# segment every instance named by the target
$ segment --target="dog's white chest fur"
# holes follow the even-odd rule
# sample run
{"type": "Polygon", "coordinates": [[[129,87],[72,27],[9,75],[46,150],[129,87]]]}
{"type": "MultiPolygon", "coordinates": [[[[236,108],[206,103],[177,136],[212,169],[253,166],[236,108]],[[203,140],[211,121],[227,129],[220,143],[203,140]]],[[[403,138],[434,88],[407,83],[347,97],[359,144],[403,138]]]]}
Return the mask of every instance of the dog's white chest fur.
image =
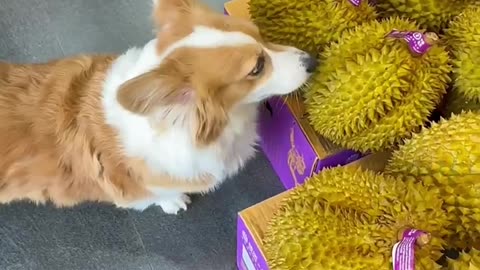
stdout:
{"type": "Polygon", "coordinates": [[[207,147],[199,148],[194,145],[190,131],[182,127],[172,126],[158,132],[152,127],[146,117],[134,114],[122,108],[116,99],[117,90],[122,83],[150,69],[160,61],[159,57],[154,57],[154,40],[141,49],[131,49],[117,59],[114,63],[107,77],[104,89],[103,102],[107,123],[117,130],[123,147],[129,157],[143,158],[153,173],[164,173],[186,180],[206,174],[214,175],[217,184],[238,171],[246,161],[254,155],[255,151],[254,147],[258,138],[256,130],[257,106],[253,104],[240,107],[231,113],[229,122],[220,138],[207,147]]]}

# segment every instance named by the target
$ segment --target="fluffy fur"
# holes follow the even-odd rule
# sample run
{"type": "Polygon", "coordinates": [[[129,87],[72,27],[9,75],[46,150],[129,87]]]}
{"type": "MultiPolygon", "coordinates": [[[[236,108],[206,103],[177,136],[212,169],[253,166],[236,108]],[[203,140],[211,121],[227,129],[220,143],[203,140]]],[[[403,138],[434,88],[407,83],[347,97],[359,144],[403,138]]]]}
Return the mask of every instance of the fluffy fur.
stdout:
{"type": "Polygon", "coordinates": [[[51,201],[57,206],[70,206],[86,201],[100,201],[113,203],[120,207],[143,209],[153,204],[161,206],[166,213],[174,213],[186,208],[190,200],[185,193],[208,192],[239,171],[254,154],[254,147],[258,138],[256,130],[257,106],[264,99],[274,95],[288,94],[304,84],[317,64],[310,56],[298,49],[263,42],[257,27],[250,22],[216,13],[194,0],[154,0],[153,17],[158,31],[156,37],[142,48],[134,48],[121,55],[81,55],[40,64],[20,64],[0,63],[0,204],[25,199],[40,203],[51,201]]]}

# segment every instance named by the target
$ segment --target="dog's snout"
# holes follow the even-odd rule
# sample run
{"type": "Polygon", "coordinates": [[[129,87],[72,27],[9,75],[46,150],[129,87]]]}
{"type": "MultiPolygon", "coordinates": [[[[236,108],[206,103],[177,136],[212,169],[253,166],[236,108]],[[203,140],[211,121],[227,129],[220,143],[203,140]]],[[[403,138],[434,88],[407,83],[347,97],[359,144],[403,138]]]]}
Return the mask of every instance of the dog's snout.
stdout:
{"type": "Polygon", "coordinates": [[[306,67],[306,71],[309,73],[313,73],[316,69],[318,65],[318,60],[314,57],[310,55],[305,55],[307,56],[303,56],[301,60],[303,65],[306,67]]]}

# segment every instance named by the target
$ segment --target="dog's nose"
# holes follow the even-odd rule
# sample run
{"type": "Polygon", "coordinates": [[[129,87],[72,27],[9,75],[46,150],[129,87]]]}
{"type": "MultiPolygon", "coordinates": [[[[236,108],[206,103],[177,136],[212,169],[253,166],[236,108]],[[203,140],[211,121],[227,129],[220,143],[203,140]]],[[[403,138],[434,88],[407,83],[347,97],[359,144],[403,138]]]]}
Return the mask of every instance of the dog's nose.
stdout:
{"type": "Polygon", "coordinates": [[[318,60],[314,57],[310,55],[307,55],[302,58],[303,65],[306,67],[306,71],[309,73],[313,73],[317,67],[318,65],[318,60]]]}

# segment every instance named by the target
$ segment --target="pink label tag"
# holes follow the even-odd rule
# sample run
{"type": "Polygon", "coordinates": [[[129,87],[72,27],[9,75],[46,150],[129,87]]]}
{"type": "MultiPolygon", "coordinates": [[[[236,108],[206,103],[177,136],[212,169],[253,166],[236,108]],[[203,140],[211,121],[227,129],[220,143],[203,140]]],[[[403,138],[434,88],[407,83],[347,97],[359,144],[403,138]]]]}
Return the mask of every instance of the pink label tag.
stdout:
{"type": "Polygon", "coordinates": [[[395,244],[392,251],[393,263],[393,270],[415,270],[415,258],[414,253],[416,240],[421,236],[425,234],[425,232],[413,229],[409,229],[404,232],[402,241],[395,244]]]}
{"type": "Polygon", "coordinates": [[[418,54],[425,54],[431,46],[432,45],[428,44],[425,38],[425,35],[420,32],[402,31],[400,31],[394,30],[387,35],[390,37],[405,40],[408,44],[410,48],[411,51],[418,54]]]}
{"type": "Polygon", "coordinates": [[[362,1],[363,0],[349,0],[350,3],[357,7],[360,6],[360,5],[362,1]]]}
{"type": "MultiPolygon", "coordinates": [[[[350,0],[348,1],[356,7],[359,7],[361,5],[362,1],[363,0],[350,0]]],[[[369,0],[367,1],[369,5],[374,6],[376,5],[376,0],[369,0]]]]}

